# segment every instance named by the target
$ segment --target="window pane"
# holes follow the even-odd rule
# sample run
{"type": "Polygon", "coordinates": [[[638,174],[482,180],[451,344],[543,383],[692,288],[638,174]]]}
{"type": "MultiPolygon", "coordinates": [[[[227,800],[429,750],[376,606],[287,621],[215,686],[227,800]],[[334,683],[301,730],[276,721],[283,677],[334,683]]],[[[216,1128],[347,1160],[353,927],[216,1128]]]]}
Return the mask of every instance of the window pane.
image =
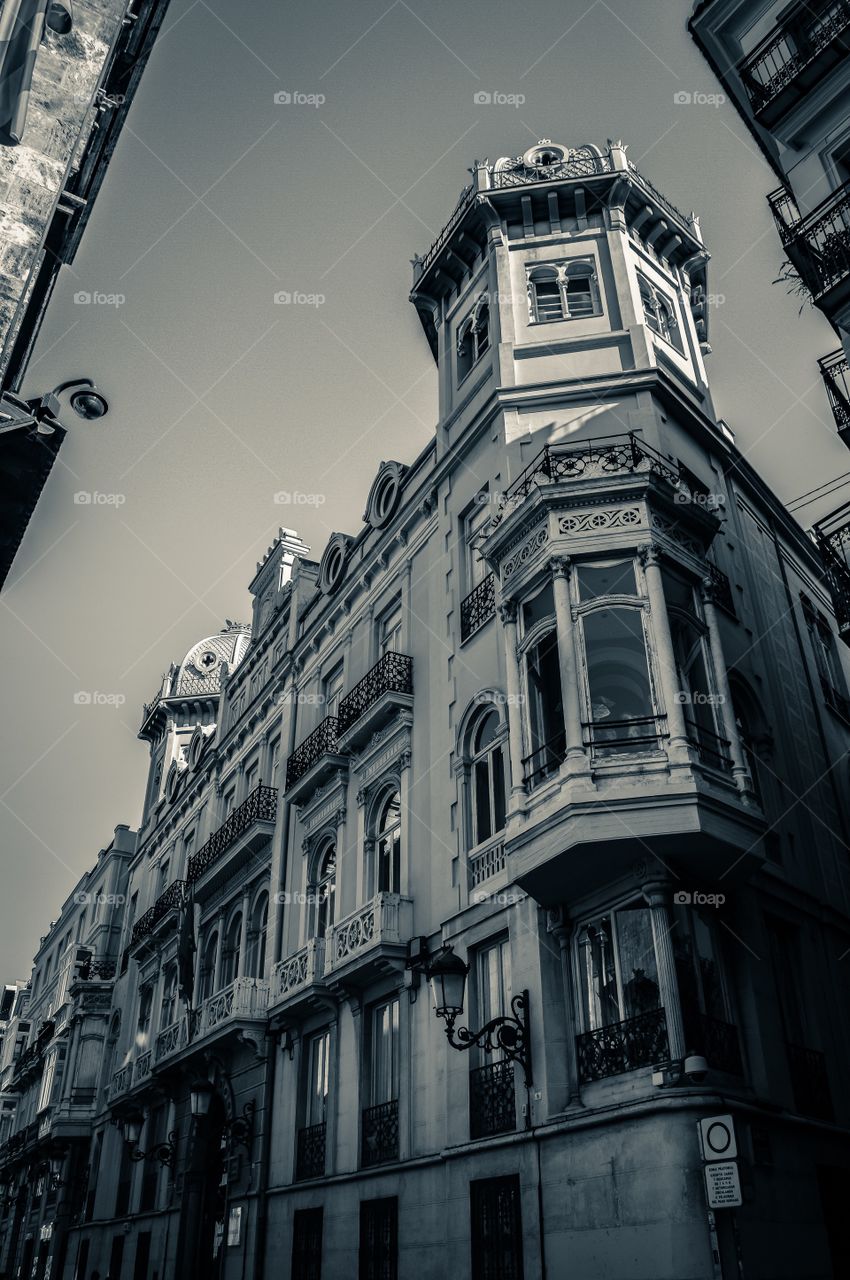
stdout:
{"type": "Polygon", "coordinates": [[[563,315],[560,286],[556,280],[536,280],[534,284],[534,288],[537,319],[542,320],[561,319],[563,315]]]}
{"type": "Polygon", "coordinates": [[[600,565],[582,563],[577,568],[580,597],[583,601],[609,595],[624,595],[637,596],[637,589],[633,561],[631,559],[600,565]]]}
{"type": "Polygon", "coordinates": [[[503,830],[505,823],[505,793],[504,760],[502,747],[498,746],[492,754],[494,803],[494,826],[496,831],[503,830]]]}
{"type": "Polygon", "coordinates": [[[592,315],[594,311],[594,304],[590,276],[571,276],[567,282],[567,302],[569,315],[573,318],[592,315]]]}
{"type": "Polygon", "coordinates": [[[585,615],[583,625],[594,743],[603,749],[606,743],[618,751],[647,749],[655,735],[654,723],[647,723],[654,716],[641,614],[636,608],[602,608],[585,615]]]}
{"type": "Polygon", "coordinates": [[[558,767],[563,757],[565,742],[565,731],[562,704],[559,655],[556,633],[551,631],[528,653],[527,662],[529,702],[529,723],[531,754],[528,771],[532,781],[541,779],[558,767]]]}
{"type": "Polygon", "coordinates": [[[490,774],[488,757],[476,761],[473,768],[474,812],[474,820],[473,843],[477,844],[488,839],[492,835],[490,797],[490,774]]]}
{"type": "Polygon", "coordinates": [[[589,1031],[619,1022],[621,1017],[617,986],[611,921],[610,917],[604,917],[583,929],[579,937],[579,965],[586,1026],[589,1031]]]}
{"type": "Polygon", "coordinates": [[[649,909],[643,905],[619,909],[616,913],[616,924],[623,997],[624,1017],[631,1018],[660,1007],[660,1002],[653,936],[649,909]]]}
{"type": "Polygon", "coordinates": [[[474,751],[476,755],[486,749],[494,739],[497,733],[499,724],[498,713],[494,710],[485,715],[480,722],[475,736],[474,751]]]}
{"type": "Polygon", "coordinates": [[[554,596],[552,584],[550,582],[544,589],[531,599],[523,603],[522,609],[523,631],[528,632],[540,621],[554,615],[554,596]]]}

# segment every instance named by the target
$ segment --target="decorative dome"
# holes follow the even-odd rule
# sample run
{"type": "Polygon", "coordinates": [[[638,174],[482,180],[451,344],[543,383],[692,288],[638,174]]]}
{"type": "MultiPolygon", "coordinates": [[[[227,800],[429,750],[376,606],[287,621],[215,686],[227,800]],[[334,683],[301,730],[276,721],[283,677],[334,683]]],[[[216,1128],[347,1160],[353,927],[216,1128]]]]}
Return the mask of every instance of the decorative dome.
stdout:
{"type": "Polygon", "coordinates": [[[493,175],[503,175],[497,185],[508,185],[541,181],[550,178],[568,178],[588,176],[611,170],[610,158],[596,146],[584,145],[578,148],[571,148],[547,139],[542,139],[521,156],[499,158],[493,167],[493,175]]]}
{"type": "Polygon", "coordinates": [[[169,692],[165,696],[176,697],[220,693],[222,675],[225,664],[230,674],[239,665],[249,645],[251,632],[248,624],[236,623],[228,621],[226,627],[219,633],[195,644],[189,651],[172,678],[169,692]]]}

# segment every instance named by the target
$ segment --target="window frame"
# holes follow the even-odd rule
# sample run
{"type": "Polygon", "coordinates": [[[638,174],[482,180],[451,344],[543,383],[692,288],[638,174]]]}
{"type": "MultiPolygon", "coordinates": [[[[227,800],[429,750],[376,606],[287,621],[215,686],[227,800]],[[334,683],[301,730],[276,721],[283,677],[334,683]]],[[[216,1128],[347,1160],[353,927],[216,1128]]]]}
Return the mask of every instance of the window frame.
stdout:
{"type": "Polygon", "coordinates": [[[530,325],[549,324],[598,318],[604,315],[604,305],[598,267],[595,254],[527,264],[526,281],[530,325]],[[560,310],[559,314],[545,315],[540,312],[538,283],[555,283],[560,310]],[[589,284],[590,310],[575,310],[570,303],[569,282],[585,278],[589,284]]]}
{"type": "Polygon", "coordinates": [[[480,362],[491,346],[490,333],[490,313],[489,298],[486,292],[479,295],[470,311],[457,328],[455,345],[456,361],[456,379],[458,387],[462,385],[480,362]],[[467,343],[469,344],[467,365],[465,356],[463,366],[461,361],[467,343]]]}
{"type": "Polygon", "coordinates": [[[574,969],[574,989],[576,996],[576,1009],[579,1034],[585,1034],[616,1026],[653,1011],[648,1009],[632,1015],[626,1015],[624,992],[625,986],[623,975],[618,920],[618,914],[636,908],[646,913],[653,945],[653,961],[658,1000],[656,1010],[664,1009],[658,977],[658,964],[657,943],[649,905],[638,895],[631,893],[621,897],[606,907],[599,907],[577,920],[572,939],[572,961],[574,969]],[[592,1003],[590,989],[585,987],[586,968],[582,962],[582,935],[588,927],[596,924],[607,918],[611,921],[611,943],[613,956],[617,1006],[620,1016],[616,1021],[594,1024],[591,1007],[592,1003]]]}
{"type": "Polygon", "coordinates": [[[638,291],[641,303],[641,310],[646,327],[681,356],[686,356],[684,333],[675,297],[653,281],[643,271],[637,271],[638,291]],[[668,323],[664,326],[659,316],[659,307],[668,315],[668,323]]]}
{"type": "Polygon", "coordinates": [[[509,764],[505,749],[508,736],[508,727],[495,702],[486,701],[479,703],[464,733],[463,763],[467,773],[466,829],[465,834],[467,851],[471,854],[491,841],[504,831],[507,817],[508,773],[509,764]],[[486,761],[488,796],[488,807],[491,829],[485,837],[480,835],[478,820],[478,771],[475,766],[486,761]],[[474,745],[484,723],[494,714],[497,719],[497,728],[494,736],[486,746],[476,751],[474,745]],[[502,823],[498,825],[497,780],[494,759],[497,752],[501,759],[501,775],[502,792],[501,801],[502,823]]]}

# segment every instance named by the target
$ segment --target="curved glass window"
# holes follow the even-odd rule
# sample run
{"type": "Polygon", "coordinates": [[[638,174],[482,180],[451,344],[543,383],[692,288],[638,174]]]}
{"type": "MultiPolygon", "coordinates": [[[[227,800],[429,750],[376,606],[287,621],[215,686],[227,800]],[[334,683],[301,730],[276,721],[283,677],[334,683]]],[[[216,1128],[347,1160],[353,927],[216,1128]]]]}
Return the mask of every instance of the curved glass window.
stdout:
{"type": "Polygon", "coordinates": [[[376,831],[377,843],[377,886],[378,892],[400,893],[401,814],[400,814],[400,794],[396,789],[386,798],[381,807],[376,831]]]}
{"type": "Polygon", "coordinates": [[[336,850],[335,843],[331,843],[325,849],[320,861],[316,889],[315,937],[324,938],[335,921],[336,872],[336,850]]]}
{"type": "Polygon", "coordinates": [[[641,610],[614,606],[595,609],[581,617],[588,685],[590,739],[598,755],[645,750],[657,744],[657,730],[641,610]]]}
{"type": "Polygon", "coordinates": [[[660,1008],[660,994],[650,911],[646,904],[636,903],[610,912],[585,925],[578,934],[578,959],[584,1024],[587,1030],[594,1030],[637,1017],[660,1008]]]}
{"type": "Polygon", "coordinates": [[[470,831],[472,848],[483,842],[503,829],[505,821],[505,769],[502,743],[498,739],[500,723],[498,713],[494,707],[483,713],[474,723],[469,738],[469,745],[471,761],[471,792],[470,831]]]}

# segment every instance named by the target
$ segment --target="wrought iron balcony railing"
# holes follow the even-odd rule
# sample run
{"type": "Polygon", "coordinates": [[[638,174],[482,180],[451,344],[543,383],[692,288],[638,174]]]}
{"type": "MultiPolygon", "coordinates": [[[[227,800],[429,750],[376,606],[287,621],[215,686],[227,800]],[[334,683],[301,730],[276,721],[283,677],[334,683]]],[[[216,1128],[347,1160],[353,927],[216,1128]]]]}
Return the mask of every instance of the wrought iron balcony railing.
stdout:
{"type": "Polygon", "coordinates": [[[580,1034],[576,1039],[579,1077],[581,1083],[588,1083],[656,1064],[669,1058],[666,1016],[664,1009],[659,1008],[620,1022],[580,1034]]]}
{"type": "Polygon", "coordinates": [[[850,51],[850,0],[830,0],[819,3],[803,0],[800,4],[784,12],[781,24],[772,30],[738,65],[738,72],[756,115],[762,115],[774,104],[776,118],[781,112],[778,100],[786,89],[797,87],[800,93],[810,90],[836,62],[850,51]]]}
{"type": "Polygon", "coordinates": [[[730,744],[727,739],[723,738],[691,718],[686,716],[685,721],[689,740],[696,749],[701,761],[709,767],[724,772],[729,772],[732,768],[732,759],[730,753],[730,744]]]}
{"type": "Polygon", "coordinates": [[[524,781],[531,790],[558,771],[566,756],[566,730],[559,730],[550,740],[536,749],[522,760],[524,781]]]}
{"type": "Polygon", "coordinates": [[[276,788],[259,784],[239,807],[235,809],[209,839],[188,861],[187,880],[190,885],[199,880],[210,867],[231,848],[238,839],[257,822],[274,823],[277,811],[277,793],[276,788]]]}
{"type": "Polygon", "coordinates": [[[666,459],[633,432],[587,442],[579,445],[561,444],[546,445],[502,495],[500,507],[491,525],[496,526],[511,509],[525,500],[536,487],[546,483],[597,478],[623,473],[652,473],[679,487],[681,478],[678,466],[666,459]]]}
{"type": "Polygon", "coordinates": [[[833,192],[804,218],[800,216],[793,196],[787,191],[774,192],[769,199],[783,244],[793,265],[816,302],[850,275],[850,182],[833,192]]]}
{"type": "Polygon", "coordinates": [[[424,274],[429,268],[447,242],[474,201],[476,194],[475,186],[471,182],[462,191],[454,209],[448,220],[424,256],[416,264],[420,274],[424,274]]]}
{"type": "Polygon", "coordinates": [[[144,913],[134,925],[131,935],[130,946],[134,946],[148,936],[170,911],[179,909],[183,905],[187,887],[187,882],[181,879],[173,882],[160,896],[149,910],[144,913]]]}
{"type": "Polygon", "coordinates": [[[286,789],[290,788],[309,772],[323,756],[338,753],[338,721],[336,716],[328,716],[319,725],[300,745],[287,760],[286,789]]]}
{"type": "Polygon", "coordinates": [[[846,355],[842,348],[818,361],[819,366],[839,435],[845,445],[850,446],[850,372],[846,355]]]}
{"type": "Polygon", "coordinates": [[[460,620],[461,642],[465,642],[494,616],[496,611],[494,574],[490,573],[462,600],[460,607],[460,620]]]}
{"type": "Polygon", "coordinates": [[[325,1172],[326,1154],[326,1124],[323,1122],[299,1129],[297,1136],[296,1161],[296,1180],[305,1180],[323,1177],[325,1172]]]}
{"type": "Polygon", "coordinates": [[[796,1107],[801,1113],[820,1119],[829,1120],[833,1119],[834,1114],[825,1056],[822,1052],[787,1042],[786,1047],[793,1094],[796,1107]]]}
{"type": "Polygon", "coordinates": [[[351,729],[380,698],[389,693],[413,695],[413,659],[407,655],[391,651],[383,655],[379,660],[340,703],[338,715],[338,732],[341,736],[351,729]]]}
{"type": "Polygon", "coordinates": [[[735,603],[729,578],[724,572],[711,561],[706,561],[708,577],[710,578],[714,588],[714,596],[716,604],[733,617],[737,617],[735,603]]]}
{"type": "Polygon", "coordinates": [[[850,508],[844,506],[814,526],[814,535],[823,560],[840,634],[845,641],[850,644],[850,508]]]}
{"type": "Polygon", "coordinates": [[[81,981],[110,981],[116,976],[117,964],[115,960],[98,959],[93,956],[79,963],[76,978],[81,981]]]}
{"type": "Polygon", "coordinates": [[[393,1100],[367,1108],[362,1112],[361,1165],[367,1167],[398,1159],[399,1147],[399,1127],[398,1100],[393,1100]]]}
{"type": "Polygon", "coordinates": [[[495,1061],[471,1070],[469,1080],[470,1139],[478,1139],[516,1130],[516,1101],[513,1063],[509,1061],[495,1061]]]}
{"type": "Polygon", "coordinates": [[[704,1056],[710,1068],[739,1076],[743,1075],[743,1064],[737,1028],[732,1024],[709,1016],[698,1011],[683,1007],[683,1020],[687,1052],[704,1056]]]}
{"type": "Polygon", "coordinates": [[[586,745],[590,747],[594,757],[603,759],[607,756],[646,752],[660,749],[666,736],[666,719],[661,716],[648,716],[622,720],[609,720],[582,723],[586,745]]]}

